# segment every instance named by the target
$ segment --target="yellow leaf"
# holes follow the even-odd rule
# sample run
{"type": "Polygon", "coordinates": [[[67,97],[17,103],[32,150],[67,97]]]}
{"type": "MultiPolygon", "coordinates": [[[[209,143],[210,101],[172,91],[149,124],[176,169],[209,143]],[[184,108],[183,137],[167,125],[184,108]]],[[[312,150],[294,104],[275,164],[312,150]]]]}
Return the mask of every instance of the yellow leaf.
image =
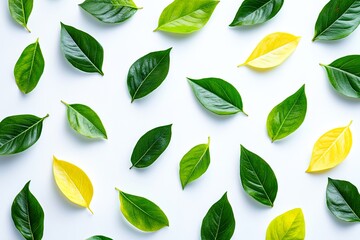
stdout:
{"type": "Polygon", "coordinates": [[[259,43],[247,60],[242,64],[238,66],[246,65],[254,68],[260,70],[264,70],[276,67],[285,61],[296,48],[299,42],[301,37],[299,37],[286,33],[281,32],[277,32],[268,35],[259,43]]]}
{"type": "Polygon", "coordinates": [[[325,170],[333,168],[345,160],[350,151],[352,144],[352,134],[350,130],[350,126],[352,122],[350,122],[346,127],[342,127],[333,129],[329,131],[320,137],[315,144],[313,150],[310,164],[306,172],[316,172],[325,170]]]}
{"type": "Polygon", "coordinates": [[[90,205],[93,195],[93,187],[91,182],[89,178],[83,170],[72,164],[65,161],[59,160],[53,155],[53,170],[55,181],[57,185],[63,194],[72,202],[80,206],[88,209],[92,213],[94,212],[90,209],[90,205]]]}

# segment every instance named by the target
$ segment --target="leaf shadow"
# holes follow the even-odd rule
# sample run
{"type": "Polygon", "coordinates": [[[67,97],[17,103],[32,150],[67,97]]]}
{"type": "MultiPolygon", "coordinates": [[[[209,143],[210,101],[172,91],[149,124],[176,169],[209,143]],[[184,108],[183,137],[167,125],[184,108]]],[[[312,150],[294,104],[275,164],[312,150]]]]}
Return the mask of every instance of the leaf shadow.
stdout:
{"type": "Polygon", "coordinates": [[[163,37],[170,41],[191,41],[191,39],[199,35],[201,30],[188,34],[184,34],[176,33],[166,32],[158,30],[156,32],[154,29],[154,33],[156,34],[160,34],[163,37]]]}
{"type": "Polygon", "coordinates": [[[32,152],[32,148],[34,148],[36,144],[36,142],[34,145],[27,149],[22,152],[10,155],[0,156],[0,167],[4,166],[8,164],[13,164],[13,162],[20,161],[21,158],[22,160],[22,156],[26,151],[28,155],[31,150],[32,152]]]}
{"type": "Polygon", "coordinates": [[[259,31],[259,29],[266,28],[266,25],[268,25],[269,21],[266,22],[261,24],[258,24],[250,26],[237,26],[231,27],[229,26],[228,28],[234,31],[239,32],[245,34],[249,34],[247,33],[252,32],[259,31]]]}

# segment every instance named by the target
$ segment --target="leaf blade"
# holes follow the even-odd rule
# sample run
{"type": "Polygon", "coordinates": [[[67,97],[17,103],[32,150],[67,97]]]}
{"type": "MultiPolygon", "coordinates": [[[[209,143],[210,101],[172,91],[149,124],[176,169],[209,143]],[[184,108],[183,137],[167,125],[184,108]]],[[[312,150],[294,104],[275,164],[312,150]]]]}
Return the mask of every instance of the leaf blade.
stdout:
{"type": "Polygon", "coordinates": [[[29,28],[27,27],[27,23],[29,18],[32,11],[33,5],[33,0],[8,0],[9,10],[12,17],[16,22],[22,26],[29,32],[30,32],[29,28]]]}
{"type": "Polygon", "coordinates": [[[87,239],[88,240],[111,240],[113,239],[100,235],[95,235],[97,236],[93,236],[87,239]]]}

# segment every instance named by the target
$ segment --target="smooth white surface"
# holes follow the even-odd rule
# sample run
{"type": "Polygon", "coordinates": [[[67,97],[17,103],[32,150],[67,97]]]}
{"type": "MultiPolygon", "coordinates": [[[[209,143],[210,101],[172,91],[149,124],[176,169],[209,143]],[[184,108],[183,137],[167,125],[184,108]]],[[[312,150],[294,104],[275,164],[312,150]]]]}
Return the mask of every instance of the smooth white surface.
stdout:
{"type": "Polygon", "coordinates": [[[23,239],[13,225],[10,213],[12,201],[28,180],[32,180],[30,188],[45,210],[45,240],[81,240],[96,234],[102,234],[117,240],[122,239],[172,240],[199,239],[201,222],[208,209],[227,191],[236,217],[236,228],[233,239],[264,240],[268,223],[281,213],[297,207],[302,208],[306,219],[306,240],[357,240],[360,235],[360,224],[349,224],[338,221],[327,209],[325,199],[327,177],[347,180],[360,187],[359,171],[360,167],[360,102],[342,97],[333,90],[320,63],[329,63],[342,56],[359,53],[360,29],[345,39],[329,43],[311,42],[317,15],[328,0],[288,0],[275,18],[260,26],[249,28],[228,28],[242,0],[220,2],[208,24],[199,32],[186,36],[175,36],[153,31],[162,10],[172,1],[136,0],[137,6],[144,6],[128,21],[116,26],[104,25],[78,7],[80,1],[36,0],[28,25],[32,32],[28,33],[12,20],[5,0],[1,3],[0,26],[1,39],[0,80],[0,118],[17,114],[30,113],[40,116],[51,115],[45,121],[41,138],[32,148],[18,155],[0,158],[0,239],[23,239]],[[279,190],[274,208],[263,207],[245,194],[239,179],[239,144],[261,156],[271,165],[278,178],[279,190]],[[241,93],[248,118],[242,114],[228,117],[218,117],[206,111],[195,99],[185,77],[200,78],[211,76],[222,78],[232,83],[241,93]],[[101,43],[105,52],[103,71],[105,75],[83,73],[72,67],[62,55],[59,45],[60,21],[89,33],[101,43]],[[148,96],[131,104],[126,84],[127,71],[133,62],[149,52],[166,49],[173,46],[169,75],[162,85],[148,96]],[[347,125],[350,120],[354,121],[351,127],[353,134],[353,147],[347,159],[336,168],[321,174],[305,174],[313,145],[322,134],[333,128],[347,125]],[[268,34],[281,30],[303,37],[294,55],[278,68],[265,72],[257,72],[245,67],[237,68],[248,56],[259,41],[268,34]],[[265,124],[267,116],[272,108],[298,89],[305,82],[308,101],[308,112],[304,123],[297,131],[284,140],[272,144],[267,136],[265,124]],[[94,196],[91,206],[95,215],[68,202],[55,185],[52,173],[52,155],[75,164],[88,174],[94,184],[94,196]],[[170,226],[155,233],[142,233],[128,224],[119,211],[119,202],[115,186],[129,193],[146,197],[159,205],[169,217],[170,226]],[[170,146],[150,168],[129,170],[132,149],[141,135],[152,128],[173,122],[173,133],[170,146]],[[13,68],[23,49],[38,37],[46,63],[44,73],[35,91],[25,96],[18,89],[13,78],[13,68]],[[108,133],[109,141],[90,141],[78,135],[68,126],[64,107],[60,100],[70,103],[81,103],[92,107],[100,116],[108,133]],[[206,142],[211,137],[211,163],[207,172],[183,191],[178,176],[178,164],[183,155],[193,146],[206,142]]]}

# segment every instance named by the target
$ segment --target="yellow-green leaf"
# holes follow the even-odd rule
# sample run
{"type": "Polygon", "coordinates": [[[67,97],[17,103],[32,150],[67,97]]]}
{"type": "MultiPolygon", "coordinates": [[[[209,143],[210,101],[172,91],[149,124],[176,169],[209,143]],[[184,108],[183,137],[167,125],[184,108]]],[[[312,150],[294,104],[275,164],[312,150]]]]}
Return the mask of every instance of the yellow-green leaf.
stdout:
{"type": "Polygon", "coordinates": [[[305,172],[317,172],[333,168],[345,160],[350,151],[352,144],[352,134],[350,129],[351,121],[348,126],[333,129],[329,131],[320,137],[317,141],[314,146],[310,163],[308,168],[305,172]]]}
{"type": "Polygon", "coordinates": [[[272,220],[267,229],[266,236],[266,240],[305,240],[305,222],[302,210],[299,208],[297,208],[286,212],[272,220]]]}
{"type": "Polygon", "coordinates": [[[242,66],[246,65],[259,70],[264,70],[276,67],[285,61],[291,54],[296,48],[300,40],[300,37],[292,35],[288,33],[278,32],[270,34],[263,39],[256,47],[252,53],[249,57],[244,63],[238,66],[242,66]]]}
{"type": "Polygon", "coordinates": [[[83,170],[76,166],[72,164],[65,161],[59,160],[54,156],[53,159],[53,170],[55,181],[57,185],[63,194],[72,202],[80,206],[88,209],[92,213],[94,212],[90,209],[90,205],[93,195],[93,187],[91,182],[89,178],[83,170]]]}

